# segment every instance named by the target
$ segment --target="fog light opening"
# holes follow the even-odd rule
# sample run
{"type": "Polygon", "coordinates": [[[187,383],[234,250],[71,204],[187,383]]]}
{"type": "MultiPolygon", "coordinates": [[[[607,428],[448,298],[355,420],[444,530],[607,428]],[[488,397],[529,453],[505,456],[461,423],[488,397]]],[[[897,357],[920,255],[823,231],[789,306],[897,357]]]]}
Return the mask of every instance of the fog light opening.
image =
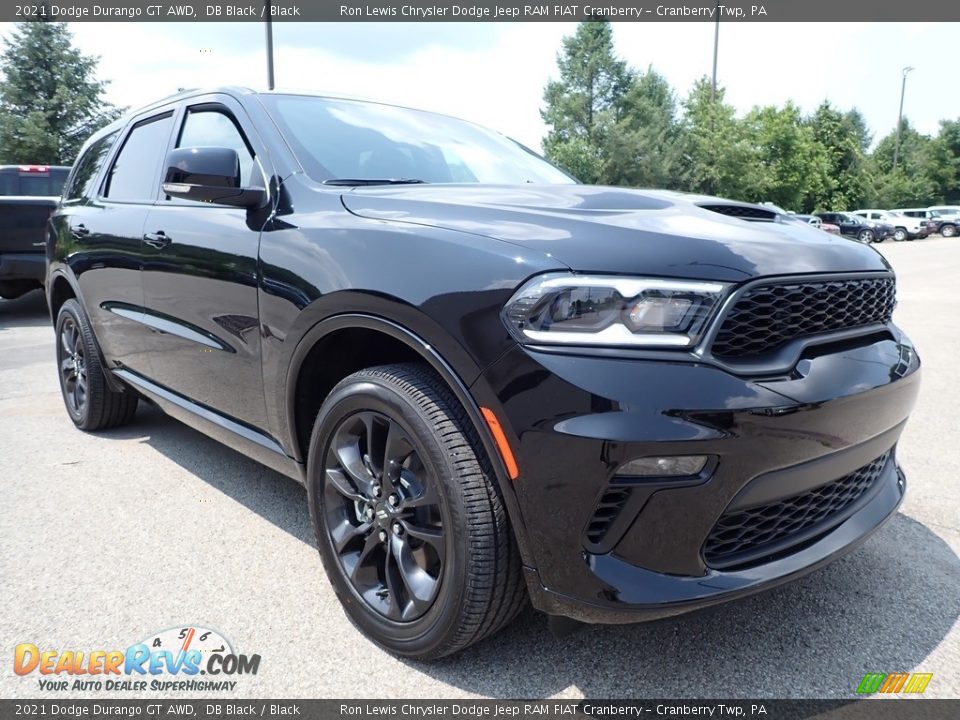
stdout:
{"type": "Polygon", "coordinates": [[[685,455],[681,456],[667,456],[636,458],[620,465],[617,469],[615,475],[620,476],[643,477],[686,477],[695,476],[702,472],[709,460],[709,456],[701,455],[685,455]]]}

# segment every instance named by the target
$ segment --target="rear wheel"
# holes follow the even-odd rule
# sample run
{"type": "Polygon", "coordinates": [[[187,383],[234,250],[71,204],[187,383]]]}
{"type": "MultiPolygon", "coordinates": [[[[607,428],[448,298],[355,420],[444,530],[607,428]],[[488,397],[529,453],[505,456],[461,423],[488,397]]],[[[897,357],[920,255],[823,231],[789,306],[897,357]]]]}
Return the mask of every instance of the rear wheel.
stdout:
{"type": "Polygon", "coordinates": [[[496,483],[473,426],[444,383],[430,369],[415,363],[370,368],[349,376],[334,388],[319,411],[311,438],[308,467],[308,497],[317,543],[326,572],[350,620],[373,641],[399,655],[427,660],[454,653],[500,629],[515,617],[526,601],[518,553],[496,483]]]}
{"type": "Polygon", "coordinates": [[[68,299],[60,309],[56,322],[57,356],[60,385],[68,415],[77,427],[84,430],[100,430],[128,423],[136,411],[138,396],[129,390],[116,392],[108,386],[94,337],[85,314],[76,299],[68,299]]]}

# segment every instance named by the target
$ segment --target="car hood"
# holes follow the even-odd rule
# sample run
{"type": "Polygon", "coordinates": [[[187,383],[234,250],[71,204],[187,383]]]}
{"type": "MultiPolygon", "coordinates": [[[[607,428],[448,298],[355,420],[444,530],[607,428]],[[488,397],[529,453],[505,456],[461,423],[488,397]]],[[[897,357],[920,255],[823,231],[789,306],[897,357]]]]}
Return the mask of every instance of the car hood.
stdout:
{"type": "Polygon", "coordinates": [[[811,226],[785,220],[767,208],[699,195],[583,185],[501,186],[475,185],[414,185],[359,188],[341,195],[343,204],[351,212],[364,218],[420,224],[487,236],[547,255],[578,271],[670,276],[732,282],[768,275],[886,270],[890,268],[879,253],[860,243],[824,233],[811,226]],[[767,221],[749,221],[723,213],[762,217],[767,221]]]}

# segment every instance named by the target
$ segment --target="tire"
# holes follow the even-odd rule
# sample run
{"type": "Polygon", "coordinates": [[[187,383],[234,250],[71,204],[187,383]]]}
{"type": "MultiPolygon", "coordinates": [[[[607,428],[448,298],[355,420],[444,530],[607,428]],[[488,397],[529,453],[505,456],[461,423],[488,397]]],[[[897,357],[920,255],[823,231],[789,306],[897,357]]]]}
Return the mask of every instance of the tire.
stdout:
{"type": "Polygon", "coordinates": [[[78,428],[87,431],[99,430],[119,426],[129,422],[134,416],[139,398],[132,390],[114,391],[107,384],[98,349],[88,320],[79,303],[74,299],[68,299],[62,306],[58,314],[56,325],[56,341],[58,373],[62,394],[69,417],[78,428]]]}
{"type": "Polygon", "coordinates": [[[317,545],[327,575],[352,623],[371,640],[398,656],[427,660],[453,654],[505,627],[527,603],[519,555],[496,481],[471,421],[445,384],[428,367],[412,362],[371,368],[349,375],[332,390],[318,413],[311,436],[308,463],[308,499],[317,545]]]}
{"type": "Polygon", "coordinates": [[[897,227],[895,231],[893,237],[895,241],[900,242],[904,241],[909,239],[909,235],[905,228],[901,228],[897,227]]]}
{"type": "Polygon", "coordinates": [[[955,225],[944,225],[940,227],[940,232],[943,237],[954,237],[957,233],[957,229],[955,225]]]}
{"type": "Polygon", "coordinates": [[[858,235],[858,241],[865,243],[870,243],[875,242],[876,237],[874,231],[867,229],[865,229],[860,231],[858,235]]]}

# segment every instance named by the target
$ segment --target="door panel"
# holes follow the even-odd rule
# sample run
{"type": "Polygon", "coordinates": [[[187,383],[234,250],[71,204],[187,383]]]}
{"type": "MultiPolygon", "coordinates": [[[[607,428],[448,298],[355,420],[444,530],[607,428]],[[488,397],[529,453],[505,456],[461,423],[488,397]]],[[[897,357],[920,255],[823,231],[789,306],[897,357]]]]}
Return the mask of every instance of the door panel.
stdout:
{"type": "Polygon", "coordinates": [[[143,305],[141,240],[142,230],[147,214],[146,207],[135,205],[119,205],[107,206],[99,205],[75,208],[65,220],[69,226],[66,231],[75,237],[79,252],[71,257],[70,264],[77,279],[86,309],[102,351],[110,366],[123,365],[140,373],[148,370],[147,360],[144,355],[146,330],[138,320],[143,305]]]}
{"type": "Polygon", "coordinates": [[[143,307],[142,268],[142,234],[149,207],[155,202],[159,188],[157,170],[164,157],[173,127],[173,110],[159,111],[133,123],[114,152],[113,146],[118,134],[107,136],[90,147],[72,173],[65,195],[65,200],[54,221],[59,251],[77,280],[82,298],[104,356],[110,366],[124,366],[143,374],[150,369],[145,352],[146,327],[140,322],[143,307]],[[107,173],[100,173],[104,163],[110,165],[107,173]]]}
{"type": "MultiPolygon", "coordinates": [[[[144,321],[151,329],[148,340],[152,380],[217,412],[256,427],[266,427],[260,359],[261,353],[257,287],[260,229],[266,220],[263,212],[178,200],[162,199],[149,213],[144,230],[144,321]]],[[[242,184],[263,187],[262,174],[232,114],[216,104],[204,103],[187,109],[177,147],[215,146],[236,148],[241,155],[242,184]]]]}

